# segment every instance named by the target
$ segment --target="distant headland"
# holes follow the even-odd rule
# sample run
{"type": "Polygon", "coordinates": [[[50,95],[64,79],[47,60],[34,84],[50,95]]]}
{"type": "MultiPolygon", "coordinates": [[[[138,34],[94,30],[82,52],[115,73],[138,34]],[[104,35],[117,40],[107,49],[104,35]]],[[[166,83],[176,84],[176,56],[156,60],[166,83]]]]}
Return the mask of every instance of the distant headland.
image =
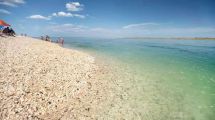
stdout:
{"type": "Polygon", "coordinates": [[[215,40],[215,37],[126,37],[122,39],[170,39],[185,40],[215,40]]]}

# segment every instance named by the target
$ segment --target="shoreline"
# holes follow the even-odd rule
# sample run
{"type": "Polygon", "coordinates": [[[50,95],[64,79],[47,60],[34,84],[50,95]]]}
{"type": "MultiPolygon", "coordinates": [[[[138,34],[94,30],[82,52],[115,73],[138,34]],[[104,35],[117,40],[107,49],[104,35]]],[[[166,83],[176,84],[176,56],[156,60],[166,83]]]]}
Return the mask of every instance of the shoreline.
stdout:
{"type": "Polygon", "coordinates": [[[95,63],[95,58],[88,54],[76,50],[64,48],[56,44],[38,40],[33,38],[17,36],[18,37],[13,37],[1,38],[0,43],[1,64],[0,65],[0,105],[0,118],[3,119],[95,119],[100,117],[105,111],[104,107],[110,104],[110,83],[102,78],[105,74],[105,71],[95,63]]]}
{"type": "MultiPolygon", "coordinates": [[[[188,90],[189,96],[192,91],[201,92],[196,89],[189,89],[190,87],[183,84],[185,80],[189,80],[190,71],[186,72],[180,74],[188,75],[183,81],[174,83],[173,78],[177,81],[181,80],[177,70],[170,68],[174,75],[170,72],[165,76],[166,71],[163,71],[163,66],[157,66],[160,61],[147,61],[147,57],[150,60],[155,56],[143,56],[138,59],[133,59],[133,56],[124,57],[125,53],[118,57],[110,55],[105,52],[92,51],[89,49],[79,49],[73,46],[64,48],[57,44],[35,39],[23,37],[8,37],[0,40],[0,56],[1,54],[0,65],[0,119],[76,119],[147,119],[149,115],[153,119],[165,118],[169,116],[167,119],[182,119],[201,118],[207,114],[213,116],[211,108],[201,113],[195,110],[198,105],[205,106],[213,106],[213,102],[209,102],[212,97],[204,100],[205,95],[190,97],[183,94],[184,90],[188,90]],[[190,101],[195,97],[202,104],[197,104],[190,101]],[[138,61],[144,58],[145,61],[138,61]],[[157,70],[151,69],[153,66],[157,70]],[[186,113],[192,111],[190,114],[186,113]],[[130,60],[126,58],[131,58],[130,60]]],[[[172,63],[169,65],[176,67],[180,65],[186,68],[187,62],[172,63]]],[[[178,57],[172,60],[179,61],[178,57]]],[[[126,47],[123,43],[121,47],[126,47]]],[[[127,49],[122,49],[126,52],[127,49]]],[[[171,53],[167,55],[173,55],[171,53]]],[[[190,70],[194,70],[192,67],[190,70]]]]}

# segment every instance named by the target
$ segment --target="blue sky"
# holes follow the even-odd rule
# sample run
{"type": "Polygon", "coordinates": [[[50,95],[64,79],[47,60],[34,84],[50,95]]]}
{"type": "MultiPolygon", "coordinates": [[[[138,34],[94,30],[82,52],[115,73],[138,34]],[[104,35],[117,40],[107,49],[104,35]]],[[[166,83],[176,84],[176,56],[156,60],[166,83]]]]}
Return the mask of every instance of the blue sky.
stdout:
{"type": "Polygon", "coordinates": [[[26,33],[33,36],[38,36],[46,34],[53,36],[72,36],[95,37],[182,37],[215,37],[215,0],[79,0],[75,1],[69,0],[0,0],[0,18],[10,23],[17,33],[26,33]]]}

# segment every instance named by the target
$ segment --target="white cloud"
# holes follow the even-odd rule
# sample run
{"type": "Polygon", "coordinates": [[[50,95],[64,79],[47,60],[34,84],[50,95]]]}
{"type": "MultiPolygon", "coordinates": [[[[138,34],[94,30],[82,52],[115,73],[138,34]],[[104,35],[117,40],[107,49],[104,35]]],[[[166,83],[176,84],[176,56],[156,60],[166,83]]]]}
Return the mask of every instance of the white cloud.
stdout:
{"type": "Polygon", "coordinates": [[[141,23],[139,24],[132,24],[124,26],[123,26],[121,30],[120,30],[123,36],[128,37],[200,37],[215,36],[212,34],[215,34],[215,28],[211,27],[203,27],[205,26],[199,27],[177,27],[170,25],[166,24],[150,23],[141,23]]]}
{"type": "Polygon", "coordinates": [[[50,16],[46,17],[41,15],[32,15],[26,18],[33,19],[46,20],[50,20],[52,18],[50,16]]]}
{"type": "Polygon", "coordinates": [[[53,13],[52,16],[59,17],[72,17],[85,18],[85,16],[84,15],[76,14],[68,13],[64,12],[60,11],[62,12],[53,13]]]}
{"type": "Polygon", "coordinates": [[[77,14],[73,14],[74,17],[82,18],[86,18],[85,17],[84,15],[77,14]]]}
{"type": "Polygon", "coordinates": [[[61,32],[65,33],[78,32],[84,31],[88,28],[86,26],[78,25],[76,25],[68,23],[69,24],[64,24],[58,25],[60,24],[53,25],[48,27],[49,30],[56,32],[60,32],[61,34],[61,32]]]}
{"type": "Polygon", "coordinates": [[[124,26],[123,25],[123,29],[127,29],[140,28],[144,28],[148,26],[156,26],[160,24],[154,23],[140,23],[138,24],[131,24],[124,26]]]}
{"type": "Polygon", "coordinates": [[[68,23],[66,24],[60,24],[54,23],[56,24],[50,24],[42,28],[41,29],[45,31],[45,33],[52,35],[63,36],[72,36],[93,37],[98,37],[115,38],[124,37],[122,38],[129,37],[215,37],[215,28],[213,27],[206,27],[202,26],[198,27],[178,27],[170,25],[164,24],[153,23],[142,24],[144,23],[140,23],[146,27],[139,27],[136,30],[137,24],[130,24],[130,27],[126,28],[122,27],[116,28],[106,28],[97,26],[93,27],[91,27],[80,25],[68,23]],[[128,29],[131,28],[133,29],[128,29]]]}
{"type": "Polygon", "coordinates": [[[60,12],[56,13],[54,13],[51,15],[58,17],[56,16],[61,17],[72,17],[74,16],[70,13],[60,12]]]}
{"type": "Polygon", "coordinates": [[[0,9],[0,13],[7,14],[12,14],[10,12],[4,9],[0,9]]]}
{"type": "Polygon", "coordinates": [[[79,36],[86,37],[110,37],[117,36],[118,38],[119,31],[111,29],[102,28],[94,27],[96,28],[91,28],[87,26],[71,24],[69,23],[67,24],[61,24],[51,25],[46,27],[46,31],[50,33],[51,34],[59,36],[77,36],[81,37],[79,36]]]}
{"type": "Polygon", "coordinates": [[[8,6],[15,7],[19,4],[24,4],[26,2],[23,0],[0,0],[0,4],[8,6]]]}
{"type": "Polygon", "coordinates": [[[83,10],[83,5],[78,2],[68,2],[70,3],[66,3],[66,7],[68,11],[79,11],[83,10]]]}

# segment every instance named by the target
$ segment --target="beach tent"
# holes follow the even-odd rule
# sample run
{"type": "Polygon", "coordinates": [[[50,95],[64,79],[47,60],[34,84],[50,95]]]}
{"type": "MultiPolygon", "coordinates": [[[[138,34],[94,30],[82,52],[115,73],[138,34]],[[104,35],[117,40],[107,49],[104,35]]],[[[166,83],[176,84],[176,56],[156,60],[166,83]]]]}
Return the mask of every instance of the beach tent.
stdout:
{"type": "Polygon", "coordinates": [[[0,26],[11,26],[5,22],[6,21],[0,20],[0,26]]]}

